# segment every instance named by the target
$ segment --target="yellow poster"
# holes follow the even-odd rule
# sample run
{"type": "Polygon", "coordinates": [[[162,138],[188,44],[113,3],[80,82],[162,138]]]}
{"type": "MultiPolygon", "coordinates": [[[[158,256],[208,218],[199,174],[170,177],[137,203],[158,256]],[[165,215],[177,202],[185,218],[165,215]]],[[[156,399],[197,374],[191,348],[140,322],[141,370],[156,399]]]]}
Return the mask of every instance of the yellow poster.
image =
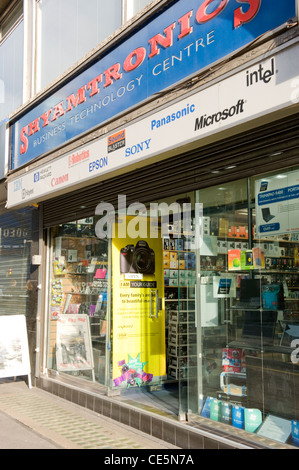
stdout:
{"type": "Polygon", "coordinates": [[[160,237],[155,238],[145,237],[132,239],[128,236],[124,238],[115,237],[112,241],[112,281],[113,291],[112,300],[113,376],[114,387],[138,387],[159,381],[166,373],[165,334],[164,284],[162,261],[162,242],[160,237]]]}

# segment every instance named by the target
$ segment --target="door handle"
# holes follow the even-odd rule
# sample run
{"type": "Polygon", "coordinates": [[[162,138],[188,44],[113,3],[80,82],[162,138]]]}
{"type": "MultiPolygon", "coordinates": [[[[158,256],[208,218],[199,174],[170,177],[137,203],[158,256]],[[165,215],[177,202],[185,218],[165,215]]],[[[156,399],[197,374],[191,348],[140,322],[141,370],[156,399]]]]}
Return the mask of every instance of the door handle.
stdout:
{"type": "Polygon", "coordinates": [[[157,289],[155,290],[151,290],[150,293],[150,318],[158,318],[159,310],[159,304],[158,291],[157,289]],[[152,304],[155,303],[155,306],[152,304]],[[154,302],[153,300],[154,298],[154,302]]]}

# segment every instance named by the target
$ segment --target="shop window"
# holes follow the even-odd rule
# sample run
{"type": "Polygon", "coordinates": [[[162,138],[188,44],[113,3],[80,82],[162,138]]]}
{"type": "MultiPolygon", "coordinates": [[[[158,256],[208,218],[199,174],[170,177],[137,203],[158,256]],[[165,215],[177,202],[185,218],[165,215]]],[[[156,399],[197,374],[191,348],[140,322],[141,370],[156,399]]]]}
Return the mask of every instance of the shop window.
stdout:
{"type": "Polygon", "coordinates": [[[124,15],[125,21],[129,20],[151,2],[151,0],[124,0],[124,15]]]}
{"type": "Polygon", "coordinates": [[[52,254],[50,292],[48,365],[51,369],[77,376],[100,383],[105,383],[105,364],[107,322],[108,260],[108,243],[95,237],[95,230],[94,218],[91,217],[55,227],[52,231],[52,254]]]}
{"type": "Polygon", "coordinates": [[[23,14],[23,1],[18,1],[2,19],[0,19],[0,38],[3,39],[15,26],[20,20],[23,14]]]}
{"type": "Polygon", "coordinates": [[[19,46],[24,43],[24,24],[22,20],[23,6],[23,2],[20,2],[15,9],[0,22],[0,110],[0,122],[22,104],[23,96],[23,48],[19,46]]]}
{"type": "Polygon", "coordinates": [[[214,421],[221,422],[282,443],[296,444],[297,439],[299,364],[298,354],[299,336],[299,308],[298,257],[299,241],[298,218],[298,171],[290,171],[253,178],[248,188],[245,180],[205,190],[199,192],[199,200],[203,202],[203,245],[200,252],[200,313],[202,337],[202,370],[200,415],[214,421]]]}
{"type": "Polygon", "coordinates": [[[186,415],[187,409],[186,396],[188,376],[196,377],[197,341],[195,327],[195,302],[196,256],[194,241],[194,193],[154,203],[152,209],[143,205],[143,211],[137,217],[115,213],[110,226],[112,230],[110,239],[100,238],[100,230],[108,228],[97,216],[54,227],[52,231],[49,320],[48,367],[57,371],[104,384],[123,400],[131,393],[135,400],[147,403],[149,398],[169,413],[186,415]],[[187,215],[183,211],[184,202],[188,205],[187,215]]]}
{"type": "Polygon", "coordinates": [[[40,25],[39,62],[40,77],[38,77],[39,83],[39,88],[42,89],[82,58],[91,50],[99,44],[121,26],[122,20],[122,3],[118,0],[111,0],[108,2],[104,0],[89,0],[87,7],[87,2],[83,0],[41,0],[38,4],[40,13],[39,18],[40,25]]]}

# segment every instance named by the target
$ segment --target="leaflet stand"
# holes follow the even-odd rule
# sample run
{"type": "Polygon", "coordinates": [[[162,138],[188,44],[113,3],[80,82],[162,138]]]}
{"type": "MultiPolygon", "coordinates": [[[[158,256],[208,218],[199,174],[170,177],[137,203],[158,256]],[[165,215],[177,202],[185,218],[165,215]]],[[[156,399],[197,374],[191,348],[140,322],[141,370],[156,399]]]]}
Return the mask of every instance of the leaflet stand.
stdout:
{"type": "Polygon", "coordinates": [[[0,378],[4,378],[22,376],[28,376],[28,387],[32,389],[30,370],[30,364],[28,342],[26,323],[26,319],[24,315],[6,315],[0,317],[0,378]]]}

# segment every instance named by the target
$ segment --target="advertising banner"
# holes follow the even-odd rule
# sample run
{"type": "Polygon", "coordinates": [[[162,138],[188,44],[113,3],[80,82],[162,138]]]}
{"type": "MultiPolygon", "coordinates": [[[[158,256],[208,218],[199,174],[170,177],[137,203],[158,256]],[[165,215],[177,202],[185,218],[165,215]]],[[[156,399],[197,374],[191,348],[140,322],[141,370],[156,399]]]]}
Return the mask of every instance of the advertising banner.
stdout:
{"type": "MultiPolygon", "coordinates": [[[[126,238],[116,237],[112,240],[112,286],[113,290],[112,311],[113,351],[112,355],[113,365],[113,382],[115,387],[138,387],[158,382],[166,373],[165,324],[165,311],[162,299],[164,292],[164,282],[162,264],[162,247],[161,238],[135,239],[126,236],[126,238]]],[[[127,224],[130,218],[123,218],[119,223],[127,224]]]]}
{"type": "Polygon", "coordinates": [[[201,71],[243,47],[263,34],[276,28],[294,17],[296,0],[201,0],[179,0],[171,5],[112,50],[102,55],[99,61],[68,82],[29,111],[13,124],[13,143],[11,169],[16,169],[37,157],[56,148],[142,102],[151,96],[201,71]]]}
{"type": "Polygon", "coordinates": [[[31,387],[30,370],[30,365],[28,343],[26,323],[25,315],[6,315],[4,316],[0,316],[0,378],[28,375],[29,384],[31,387]]]}
{"type": "Polygon", "coordinates": [[[92,348],[90,334],[89,319],[88,315],[82,314],[69,314],[67,315],[58,315],[57,320],[56,352],[57,370],[60,371],[93,370],[93,361],[92,348]]]}
{"type": "Polygon", "coordinates": [[[290,234],[291,238],[293,232],[296,240],[299,229],[299,171],[284,172],[256,181],[256,231],[257,235],[262,236],[282,234],[290,234]]]}
{"type": "Polygon", "coordinates": [[[8,207],[18,206],[32,200],[36,202],[50,195],[87,181],[98,180],[118,169],[132,166],[137,163],[147,165],[147,159],[186,144],[196,141],[246,122],[294,105],[298,102],[299,45],[295,44],[274,54],[270,51],[261,59],[257,59],[242,70],[171,105],[157,110],[152,114],[92,142],[24,174],[8,183],[8,207]]]}

